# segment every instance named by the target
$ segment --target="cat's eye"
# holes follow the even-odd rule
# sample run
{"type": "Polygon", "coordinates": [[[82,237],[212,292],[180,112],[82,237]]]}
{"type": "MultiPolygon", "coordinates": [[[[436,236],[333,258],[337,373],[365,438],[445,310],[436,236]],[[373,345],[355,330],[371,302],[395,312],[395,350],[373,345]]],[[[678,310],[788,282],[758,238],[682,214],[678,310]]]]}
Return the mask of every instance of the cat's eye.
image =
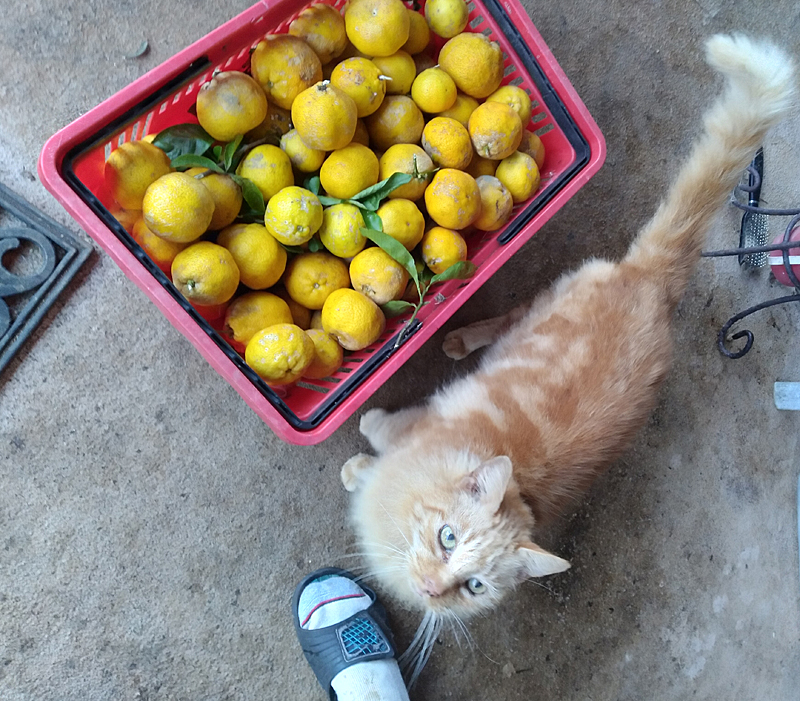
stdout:
{"type": "Polygon", "coordinates": [[[443,548],[449,551],[454,549],[456,544],[456,538],[450,526],[445,524],[440,530],[439,535],[439,540],[443,548]]]}
{"type": "Polygon", "coordinates": [[[482,594],[487,590],[486,585],[476,578],[473,577],[467,581],[467,587],[472,594],[482,594]]]}

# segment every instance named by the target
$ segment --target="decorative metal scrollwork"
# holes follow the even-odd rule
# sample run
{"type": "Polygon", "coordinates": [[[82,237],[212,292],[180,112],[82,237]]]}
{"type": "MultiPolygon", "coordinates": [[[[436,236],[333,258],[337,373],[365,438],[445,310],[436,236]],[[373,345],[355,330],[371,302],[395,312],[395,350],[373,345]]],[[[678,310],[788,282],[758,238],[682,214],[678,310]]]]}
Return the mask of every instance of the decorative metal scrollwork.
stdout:
{"type": "MultiPolygon", "coordinates": [[[[736,332],[729,339],[727,335],[731,327],[740,320],[754,313],[773,306],[787,303],[800,302],[800,282],[794,272],[790,263],[789,249],[800,248],[800,241],[792,241],[791,236],[800,223],[800,208],[782,209],[775,209],[756,207],[739,202],[734,195],[731,199],[731,204],[742,210],[754,212],[768,216],[793,216],[786,228],[781,242],[769,245],[704,252],[703,257],[739,256],[741,261],[742,255],[781,250],[783,266],[790,281],[794,287],[794,293],[754,305],[731,317],[721,328],[718,334],[717,343],[720,353],[731,359],[738,359],[749,353],[754,341],[754,334],[747,329],[736,332]],[[742,338],[746,339],[743,347],[737,351],[730,350],[726,344],[742,338]]],[[[760,186],[760,176],[754,168],[748,167],[748,171],[751,176],[751,185],[739,185],[738,189],[748,192],[760,186]]]]}
{"type": "Polygon", "coordinates": [[[65,228],[33,207],[17,194],[0,184],[0,207],[10,219],[0,231],[0,372],[6,367],[13,356],[26,340],[90,254],[92,248],[77,239],[65,228]],[[19,263],[35,259],[37,270],[30,271],[31,266],[14,266],[10,270],[10,254],[19,249],[19,263]],[[16,297],[13,303],[6,303],[11,297],[16,297]]]}
{"type": "Polygon", "coordinates": [[[0,336],[4,335],[11,325],[11,314],[7,304],[2,298],[8,297],[12,295],[25,293],[38,287],[52,274],[57,262],[56,252],[51,242],[43,235],[29,228],[5,228],[0,230],[0,336]],[[26,240],[36,245],[40,250],[43,260],[41,268],[34,274],[18,275],[5,268],[3,264],[3,256],[8,252],[21,247],[22,240],[26,240]]]}

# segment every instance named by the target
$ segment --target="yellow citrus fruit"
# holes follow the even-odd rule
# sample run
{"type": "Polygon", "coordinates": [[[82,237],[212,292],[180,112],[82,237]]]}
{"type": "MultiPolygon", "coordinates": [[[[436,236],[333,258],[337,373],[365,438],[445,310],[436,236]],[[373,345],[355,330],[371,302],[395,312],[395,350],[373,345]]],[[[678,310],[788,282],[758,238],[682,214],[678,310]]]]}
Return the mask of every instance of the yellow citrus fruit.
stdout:
{"type": "Polygon", "coordinates": [[[315,357],[315,345],[307,333],[292,323],[283,323],[264,328],[255,333],[247,344],[245,351],[245,362],[262,378],[270,385],[283,385],[290,384],[301,377],[315,357]]]}
{"type": "Polygon", "coordinates": [[[357,108],[355,102],[348,95],[328,81],[321,81],[298,95],[291,108],[292,120],[303,141],[311,148],[327,151],[342,148],[351,142],[355,132],[357,120],[357,108]]]}
{"type": "Polygon", "coordinates": [[[425,263],[435,274],[442,273],[455,263],[467,260],[467,246],[462,236],[457,232],[447,228],[439,227],[434,227],[426,232],[422,240],[422,256],[425,263]]]}
{"type": "Polygon", "coordinates": [[[189,168],[185,173],[195,178],[209,190],[215,205],[214,212],[208,228],[213,231],[218,231],[230,225],[236,218],[242,206],[243,198],[240,186],[228,175],[212,173],[200,178],[196,176],[206,173],[208,169],[201,167],[189,168]]]}
{"type": "Polygon", "coordinates": [[[380,206],[376,213],[381,217],[383,232],[400,242],[409,251],[413,250],[421,240],[424,233],[425,221],[423,215],[415,203],[407,199],[389,199],[380,206]]]}
{"type": "Polygon", "coordinates": [[[315,358],[303,374],[303,378],[314,379],[321,379],[332,376],[341,366],[343,359],[343,349],[332,336],[320,329],[311,329],[306,332],[313,342],[315,347],[315,358]]]}
{"type": "Polygon", "coordinates": [[[310,310],[293,300],[284,287],[280,286],[272,287],[270,291],[286,302],[291,312],[293,323],[304,330],[311,328],[311,310],[310,310]]]}
{"type": "Polygon", "coordinates": [[[315,310],[311,315],[310,325],[309,328],[312,329],[323,329],[321,318],[321,310],[315,310]]]}
{"type": "Polygon", "coordinates": [[[522,88],[512,85],[504,85],[486,98],[486,102],[499,102],[505,104],[513,109],[519,116],[523,126],[527,125],[531,116],[531,100],[529,96],[522,88]]]}
{"type": "Polygon", "coordinates": [[[240,272],[240,281],[249,288],[255,290],[263,290],[277,283],[285,270],[288,254],[260,223],[233,225],[223,230],[217,238],[217,243],[229,250],[240,272]]]}
{"type": "Polygon", "coordinates": [[[360,51],[369,56],[388,56],[399,50],[408,40],[410,28],[410,20],[406,6],[399,0],[352,0],[346,7],[344,15],[347,35],[352,44],[360,51]]]}
{"type": "Polygon", "coordinates": [[[504,103],[496,102],[485,102],[472,113],[469,120],[469,133],[474,147],[477,154],[485,158],[496,160],[502,160],[515,152],[522,139],[522,124],[516,111],[504,103]]]}
{"type": "Polygon", "coordinates": [[[267,292],[250,292],[236,298],[226,310],[223,329],[226,336],[236,342],[242,350],[252,337],[260,330],[276,324],[294,323],[290,308],[284,300],[274,294],[267,292]]]}
{"type": "Polygon", "coordinates": [[[347,46],[347,38],[344,20],[340,13],[331,6],[323,4],[314,4],[302,11],[290,24],[289,33],[306,41],[318,56],[322,64],[326,64],[341,54],[347,46]]]}
{"type": "Polygon", "coordinates": [[[147,226],[146,222],[140,217],[133,226],[131,234],[134,239],[161,270],[166,273],[170,273],[172,263],[176,255],[187,247],[188,243],[178,243],[166,240],[154,234],[147,226]]]}
{"type": "Polygon", "coordinates": [[[366,243],[366,239],[360,231],[365,225],[360,209],[350,204],[343,203],[326,208],[323,213],[323,222],[319,231],[320,239],[325,248],[337,257],[344,258],[351,258],[361,251],[366,243]]]}
{"type": "Polygon", "coordinates": [[[539,136],[527,129],[523,129],[522,138],[518,151],[526,153],[534,159],[539,169],[541,170],[545,157],[545,148],[539,136]]]}
{"type": "Polygon", "coordinates": [[[308,309],[315,310],[322,309],[324,303],[328,296],[336,290],[350,286],[348,267],[342,260],[326,252],[300,253],[289,262],[284,277],[284,285],[291,298],[308,309]]]}
{"type": "Polygon", "coordinates": [[[145,192],[151,184],[171,171],[170,160],[162,150],[144,140],[124,143],[111,153],[104,167],[104,177],[107,188],[118,204],[125,209],[141,210],[145,192]]]}
{"type": "Polygon", "coordinates": [[[413,60],[415,64],[416,74],[417,76],[423,71],[438,65],[436,60],[429,52],[425,51],[413,56],[413,60]]]}
{"type": "Polygon", "coordinates": [[[451,77],[441,68],[434,67],[421,72],[415,79],[411,91],[411,97],[420,109],[424,112],[431,114],[439,113],[452,107],[455,102],[457,95],[456,86],[451,77]]]}
{"type": "MultiPolygon", "coordinates": [[[[434,169],[434,165],[429,155],[419,146],[415,144],[397,144],[386,150],[379,160],[380,171],[379,178],[382,182],[396,172],[411,174],[428,172],[434,169]]],[[[431,179],[430,174],[424,177],[413,179],[408,183],[396,188],[388,195],[389,199],[407,199],[415,202],[422,197],[431,179]]]]}
{"type": "Polygon", "coordinates": [[[334,291],[327,299],[322,309],[321,318],[324,330],[335,338],[343,348],[352,351],[361,350],[375,342],[381,335],[385,327],[385,318],[383,313],[373,301],[360,292],[347,288],[334,291]]]}
{"type": "Polygon", "coordinates": [[[256,147],[246,154],[237,168],[237,174],[248,179],[254,183],[261,192],[265,202],[282,189],[286,187],[294,185],[294,177],[291,160],[287,154],[277,146],[266,144],[256,147]]]}
{"type": "Polygon", "coordinates": [[[356,105],[358,118],[362,118],[375,112],[380,106],[386,93],[386,80],[381,77],[381,73],[376,64],[366,58],[354,57],[340,62],[334,69],[331,75],[330,82],[351,97],[356,105]]]}
{"type": "Polygon", "coordinates": [[[495,175],[511,193],[515,205],[531,197],[538,188],[540,180],[539,170],[534,159],[527,154],[518,151],[499,162],[495,175]]]}
{"type": "Polygon", "coordinates": [[[411,55],[419,53],[426,49],[430,42],[430,30],[427,22],[425,18],[421,13],[408,8],[409,18],[410,23],[409,28],[409,38],[402,48],[406,52],[411,55]]]}
{"type": "Polygon", "coordinates": [[[369,146],[369,134],[367,130],[366,126],[363,121],[359,119],[357,122],[356,129],[351,143],[358,143],[364,146],[369,146]]]}
{"type": "Polygon", "coordinates": [[[291,120],[291,115],[289,111],[273,104],[269,106],[266,118],[257,126],[246,134],[245,141],[249,143],[266,138],[278,140],[292,129],[291,120]]]}
{"type": "Polygon", "coordinates": [[[455,119],[444,117],[434,117],[424,128],[421,141],[423,149],[428,153],[436,166],[460,169],[466,169],[473,157],[473,148],[469,133],[463,125],[455,119]]]}
{"type": "Polygon", "coordinates": [[[452,107],[439,113],[439,117],[447,117],[455,119],[467,128],[469,117],[479,104],[477,100],[463,93],[458,92],[452,107]]]}
{"type": "Polygon", "coordinates": [[[414,101],[410,97],[398,95],[390,95],[385,98],[377,111],[366,118],[365,122],[372,142],[378,150],[384,151],[396,144],[415,144],[419,142],[424,125],[424,117],[414,101]]]}
{"type": "Polygon", "coordinates": [[[223,142],[232,141],[236,136],[245,134],[262,123],[266,117],[268,110],[267,98],[261,86],[249,75],[236,71],[228,71],[219,73],[201,87],[197,95],[196,106],[197,117],[200,124],[214,139],[223,142]]]}
{"type": "Polygon", "coordinates": [[[464,0],[427,0],[424,10],[425,18],[431,30],[439,36],[447,39],[451,38],[464,31],[469,17],[469,11],[464,0]]]}
{"type": "Polygon", "coordinates": [[[475,154],[469,166],[464,170],[476,179],[480,176],[485,175],[495,176],[494,175],[499,161],[484,158],[475,154]]]}
{"type": "Polygon", "coordinates": [[[281,149],[288,155],[295,168],[301,172],[306,173],[311,173],[316,171],[320,168],[326,157],[326,151],[311,148],[304,143],[296,129],[292,129],[281,137],[280,144],[281,149]]]}
{"type": "Polygon", "coordinates": [[[448,40],[441,50],[439,56],[439,64],[453,79],[459,90],[475,98],[486,98],[498,89],[502,80],[504,71],[503,55],[500,46],[482,34],[472,33],[461,33],[448,40]]]}
{"type": "Polygon", "coordinates": [[[484,231],[495,231],[505,225],[512,215],[513,201],[511,194],[498,178],[490,175],[483,175],[475,179],[479,188],[482,206],[480,215],[474,223],[475,228],[484,231]]]}
{"type": "Polygon", "coordinates": [[[379,247],[371,247],[362,251],[353,258],[350,264],[349,272],[353,289],[364,294],[377,304],[382,305],[392,300],[399,299],[403,294],[409,279],[408,273],[404,267],[379,247]]]}
{"type": "Polygon", "coordinates": [[[409,93],[414,80],[417,74],[416,67],[414,60],[405,50],[401,50],[389,56],[383,57],[375,57],[371,59],[383,75],[391,79],[386,81],[386,95],[405,95],[409,93]]]}
{"type": "Polygon", "coordinates": [[[367,58],[371,60],[373,57],[367,53],[363,52],[358,49],[348,40],[347,44],[344,51],[337,57],[338,63],[352,57],[358,57],[367,58]]]}
{"type": "Polygon", "coordinates": [[[257,45],[251,56],[251,68],[252,76],[263,89],[270,101],[287,110],[291,108],[294,100],[300,93],[322,80],[322,66],[319,58],[312,48],[300,38],[286,34],[268,36],[257,45]]]}
{"type": "Polygon", "coordinates": [[[480,191],[474,178],[465,172],[449,168],[443,168],[436,173],[431,183],[425,192],[425,202],[429,216],[441,227],[458,230],[463,229],[470,225],[480,216],[481,208],[481,202],[480,191]]]}
{"type": "Polygon", "coordinates": [[[285,245],[298,246],[310,240],[319,229],[323,220],[323,209],[316,195],[309,190],[296,186],[291,186],[282,189],[271,198],[267,203],[264,220],[267,231],[279,242],[285,245]]]}
{"type": "Polygon", "coordinates": [[[377,183],[379,174],[379,162],[377,156],[366,146],[356,143],[351,143],[347,147],[333,151],[324,162],[320,170],[320,181],[323,188],[330,196],[342,199],[348,199],[365,189],[377,183]]]}
{"type": "Polygon", "coordinates": [[[171,267],[171,274],[173,283],[186,299],[193,303],[206,306],[222,304],[228,301],[235,293],[240,281],[239,270],[231,253],[224,247],[214,243],[205,241],[192,244],[176,255],[171,267]]]}
{"type": "Polygon", "coordinates": [[[152,232],[168,240],[180,243],[187,243],[195,240],[207,231],[214,212],[214,201],[210,192],[200,181],[185,173],[174,172],[162,176],[148,187],[143,198],[142,208],[144,219],[152,232]]]}
{"type": "Polygon", "coordinates": [[[129,210],[118,207],[112,207],[108,211],[129,234],[138,220],[142,218],[141,210],[129,210]]]}

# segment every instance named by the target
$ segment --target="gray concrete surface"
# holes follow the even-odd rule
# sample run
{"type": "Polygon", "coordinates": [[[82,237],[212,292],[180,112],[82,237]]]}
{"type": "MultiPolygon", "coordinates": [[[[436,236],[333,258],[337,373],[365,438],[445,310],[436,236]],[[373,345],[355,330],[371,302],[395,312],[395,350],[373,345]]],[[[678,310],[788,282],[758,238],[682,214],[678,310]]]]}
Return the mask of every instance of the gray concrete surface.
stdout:
{"type": "MultiPolygon", "coordinates": [[[[311,568],[338,561],[353,545],[337,471],[344,459],[365,447],[354,418],[320,447],[298,448],[282,444],[105,255],[98,252],[0,380],[0,697],[6,701],[323,699],[295,643],[288,607],[294,583],[311,568]]],[[[775,308],[750,319],[757,343],[745,360],[728,361],[714,348],[717,329],[734,311],[782,292],[765,274],[744,275],[732,260],[703,261],[676,318],[677,359],[656,413],[627,454],[545,540],[574,561],[573,569],[538,586],[526,585],[492,617],[472,622],[473,651],[443,636],[412,698],[417,699],[747,699],[790,701],[800,694],[800,614],[795,501],[799,416],[772,408],[772,382],[800,379],[797,308],[775,308]]],[[[795,1],[632,0],[525,2],[533,19],[607,137],[609,157],[605,167],[444,329],[508,309],[590,255],[618,255],[653,209],[717,84],[701,60],[701,41],[716,31],[740,30],[773,37],[800,55],[800,11],[795,1]]],[[[37,156],[46,137],[248,5],[248,0],[125,0],[29,0],[4,4],[1,23],[0,179],[81,236],[85,236],[35,179],[37,156]],[[152,49],[142,60],[124,60],[146,37],[152,49]]],[[[800,202],[800,112],[768,138],[765,196],[772,206],[800,202]]],[[[457,370],[439,350],[441,333],[366,404],[401,407],[457,370]]],[[[720,217],[709,247],[735,245],[739,217],[732,209],[720,217]]],[[[390,606],[401,642],[407,642],[416,622],[390,606]]]]}

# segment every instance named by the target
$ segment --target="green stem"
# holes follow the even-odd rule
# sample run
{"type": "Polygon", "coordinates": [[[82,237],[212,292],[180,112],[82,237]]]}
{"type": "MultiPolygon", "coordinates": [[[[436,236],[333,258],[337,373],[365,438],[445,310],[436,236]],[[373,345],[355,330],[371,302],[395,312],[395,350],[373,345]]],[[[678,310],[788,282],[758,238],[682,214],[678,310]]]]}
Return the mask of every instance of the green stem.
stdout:
{"type": "Polygon", "coordinates": [[[406,333],[415,320],[422,306],[428,303],[424,301],[424,297],[428,290],[428,286],[421,286],[418,280],[414,280],[419,295],[419,299],[410,318],[405,322],[396,342],[394,347],[397,348],[401,344],[405,337],[406,333]]]}

